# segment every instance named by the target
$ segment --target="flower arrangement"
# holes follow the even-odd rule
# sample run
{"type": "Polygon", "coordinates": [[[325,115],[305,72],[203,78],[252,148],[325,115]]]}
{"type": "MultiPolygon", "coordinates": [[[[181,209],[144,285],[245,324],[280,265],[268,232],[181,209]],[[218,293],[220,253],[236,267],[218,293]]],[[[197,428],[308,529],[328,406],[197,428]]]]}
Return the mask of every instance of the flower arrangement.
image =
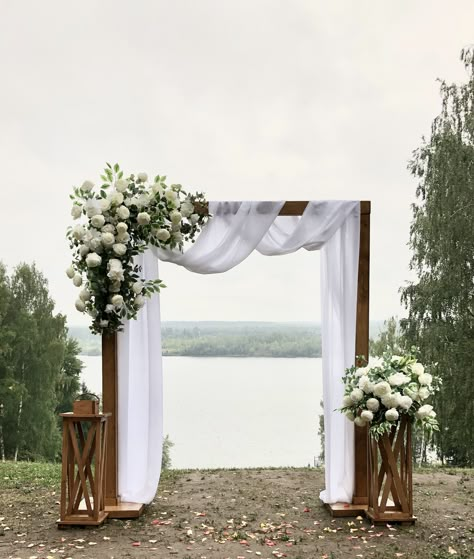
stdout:
{"type": "Polygon", "coordinates": [[[369,425],[371,435],[377,438],[384,433],[388,433],[397,422],[402,414],[407,414],[412,421],[416,421],[424,427],[430,430],[439,430],[436,414],[431,405],[426,403],[430,396],[440,388],[441,380],[426,371],[422,364],[410,353],[400,356],[386,352],[383,357],[371,360],[366,366],[360,367],[353,366],[346,370],[343,380],[345,387],[345,393],[340,411],[345,414],[347,418],[359,426],[369,425]]]}
{"type": "Polygon", "coordinates": [[[66,272],[76,287],[81,289],[75,304],[77,311],[88,313],[92,318],[91,330],[95,333],[119,331],[123,329],[123,319],[135,319],[147,297],[165,287],[161,279],[143,279],[140,267],[134,264],[133,258],[151,245],[165,249],[177,249],[182,251],[185,240],[193,242],[195,237],[209,217],[203,193],[188,194],[179,184],[166,185],[166,176],[157,176],[150,182],[146,173],[133,174],[125,178],[118,164],[113,166],[108,163],[101,176],[102,184],[97,189],[92,182],[87,180],[70,195],[73,202],[71,213],[74,220],[83,220],[76,225],[68,228],[67,235],[74,259],[66,272]]]}

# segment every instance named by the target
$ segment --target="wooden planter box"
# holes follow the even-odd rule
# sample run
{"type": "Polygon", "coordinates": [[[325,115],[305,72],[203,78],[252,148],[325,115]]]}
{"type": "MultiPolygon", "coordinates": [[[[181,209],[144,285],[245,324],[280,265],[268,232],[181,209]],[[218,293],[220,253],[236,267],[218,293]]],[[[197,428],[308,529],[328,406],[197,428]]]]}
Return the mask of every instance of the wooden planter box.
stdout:
{"type": "Polygon", "coordinates": [[[367,516],[375,523],[405,522],[412,523],[416,520],[413,514],[412,452],[412,423],[404,413],[398,424],[393,427],[391,432],[383,435],[377,440],[370,436],[369,445],[369,488],[367,516]]]}

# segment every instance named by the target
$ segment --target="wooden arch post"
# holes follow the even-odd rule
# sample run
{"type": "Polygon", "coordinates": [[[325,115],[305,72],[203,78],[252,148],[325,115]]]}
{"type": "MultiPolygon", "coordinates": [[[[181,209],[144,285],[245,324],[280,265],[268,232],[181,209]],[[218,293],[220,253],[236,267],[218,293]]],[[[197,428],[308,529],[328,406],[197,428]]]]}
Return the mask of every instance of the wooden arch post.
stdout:
{"type": "MultiPolygon", "coordinates": [[[[117,420],[118,406],[117,351],[117,334],[103,334],[102,339],[102,388],[103,412],[111,414],[108,431],[105,485],[105,509],[110,518],[134,518],[141,515],[143,504],[121,502],[118,490],[118,424],[117,420]]],[[[369,274],[370,252],[370,223],[371,203],[367,201],[360,201],[360,241],[358,279],[356,333],[356,356],[361,355],[368,357],[369,333],[369,274]]],[[[352,506],[345,504],[330,505],[331,513],[336,516],[352,516],[363,513],[367,507],[368,499],[368,429],[355,427],[355,485],[352,506]]],[[[286,201],[279,215],[286,216],[302,216],[308,201],[286,201]]]]}

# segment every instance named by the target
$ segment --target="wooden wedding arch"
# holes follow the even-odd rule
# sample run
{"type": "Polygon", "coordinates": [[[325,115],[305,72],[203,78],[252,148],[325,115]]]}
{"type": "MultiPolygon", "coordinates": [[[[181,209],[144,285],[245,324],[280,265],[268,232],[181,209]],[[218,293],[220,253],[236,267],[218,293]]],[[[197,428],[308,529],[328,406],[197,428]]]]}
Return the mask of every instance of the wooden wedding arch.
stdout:
{"type": "MultiPolygon", "coordinates": [[[[118,404],[117,355],[117,334],[104,335],[102,337],[102,385],[103,413],[111,413],[107,438],[107,451],[105,483],[105,509],[109,514],[109,518],[132,518],[140,516],[143,504],[121,502],[118,491],[118,426],[117,422],[118,404]]],[[[360,201],[360,239],[358,273],[355,355],[368,356],[369,344],[369,281],[370,259],[370,223],[371,201],[360,201]]],[[[352,504],[338,503],[327,506],[334,516],[356,516],[366,511],[368,500],[368,427],[355,427],[355,483],[352,504]]],[[[287,201],[278,215],[285,216],[302,216],[308,201],[287,201]]]]}

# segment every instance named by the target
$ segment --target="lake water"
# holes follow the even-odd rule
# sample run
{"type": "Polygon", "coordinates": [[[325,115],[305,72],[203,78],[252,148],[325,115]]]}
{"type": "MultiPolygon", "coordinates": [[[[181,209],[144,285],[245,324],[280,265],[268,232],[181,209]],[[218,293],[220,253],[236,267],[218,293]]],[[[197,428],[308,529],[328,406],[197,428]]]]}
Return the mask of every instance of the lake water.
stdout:
{"type": "MultiPolygon", "coordinates": [[[[312,466],[319,455],[320,447],[317,433],[319,416],[322,412],[320,405],[322,397],[322,359],[244,358],[164,357],[164,433],[169,435],[174,444],[171,454],[173,468],[257,467],[272,466],[312,466]]],[[[82,378],[92,391],[99,393],[101,389],[101,357],[81,356],[85,366],[82,378]]]]}

